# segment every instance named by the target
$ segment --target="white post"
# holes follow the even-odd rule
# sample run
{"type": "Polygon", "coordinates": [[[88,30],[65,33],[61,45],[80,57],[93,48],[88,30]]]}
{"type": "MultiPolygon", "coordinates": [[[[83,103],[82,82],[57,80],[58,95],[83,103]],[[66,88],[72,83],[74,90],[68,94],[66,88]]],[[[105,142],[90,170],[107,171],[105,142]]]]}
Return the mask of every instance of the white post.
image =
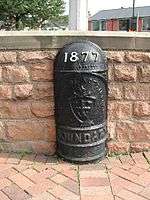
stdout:
{"type": "Polygon", "coordinates": [[[70,0],[69,3],[69,30],[74,30],[87,31],[88,29],[88,0],[70,0]]]}

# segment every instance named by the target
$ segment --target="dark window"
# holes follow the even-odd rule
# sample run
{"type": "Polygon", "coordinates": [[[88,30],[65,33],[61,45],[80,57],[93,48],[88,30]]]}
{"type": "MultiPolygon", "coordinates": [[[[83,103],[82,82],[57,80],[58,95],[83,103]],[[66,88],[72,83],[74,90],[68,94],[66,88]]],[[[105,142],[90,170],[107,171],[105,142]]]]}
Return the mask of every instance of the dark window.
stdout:
{"type": "Polygon", "coordinates": [[[94,31],[98,31],[100,27],[99,26],[99,21],[93,21],[93,29],[94,31]]]}
{"type": "Polygon", "coordinates": [[[135,31],[136,31],[137,27],[137,17],[133,17],[135,18],[131,18],[130,21],[130,30],[135,31]]]}
{"type": "Polygon", "coordinates": [[[119,20],[119,30],[124,31],[128,31],[129,29],[129,20],[127,19],[121,19],[123,20],[119,20]]]}
{"type": "Polygon", "coordinates": [[[104,31],[106,30],[106,21],[102,21],[101,24],[101,30],[104,31]]]}
{"type": "Polygon", "coordinates": [[[145,30],[148,30],[149,32],[150,28],[150,17],[146,17],[144,18],[143,19],[143,28],[141,29],[145,30]]]}

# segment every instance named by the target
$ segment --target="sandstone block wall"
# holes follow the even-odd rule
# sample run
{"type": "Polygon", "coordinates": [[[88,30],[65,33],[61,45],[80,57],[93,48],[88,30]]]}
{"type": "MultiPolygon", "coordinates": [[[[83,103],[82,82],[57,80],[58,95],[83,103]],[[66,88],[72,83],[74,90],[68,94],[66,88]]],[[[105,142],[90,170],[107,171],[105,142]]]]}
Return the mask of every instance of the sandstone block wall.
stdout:
{"type": "Polygon", "coordinates": [[[53,90],[53,61],[55,53],[48,51],[0,51],[0,150],[7,151],[35,152],[38,153],[54,154],[55,150],[55,135],[54,109],[53,90]]]}
{"type": "Polygon", "coordinates": [[[141,151],[150,149],[150,53],[146,52],[122,51],[114,51],[112,52],[108,52],[109,68],[109,90],[108,113],[108,120],[109,140],[108,144],[109,152],[114,152],[123,153],[132,151],[133,152],[141,151]]]}
{"type": "MultiPolygon", "coordinates": [[[[6,151],[23,152],[32,152],[50,154],[54,154],[56,149],[56,139],[54,113],[53,78],[53,66],[54,60],[57,50],[17,50],[5,51],[3,49],[0,53],[0,150],[6,151]]],[[[150,53],[146,52],[124,51],[106,51],[109,65],[109,89],[108,112],[108,130],[109,136],[107,145],[109,152],[123,153],[133,151],[141,151],[150,149],[150,53]]]]}

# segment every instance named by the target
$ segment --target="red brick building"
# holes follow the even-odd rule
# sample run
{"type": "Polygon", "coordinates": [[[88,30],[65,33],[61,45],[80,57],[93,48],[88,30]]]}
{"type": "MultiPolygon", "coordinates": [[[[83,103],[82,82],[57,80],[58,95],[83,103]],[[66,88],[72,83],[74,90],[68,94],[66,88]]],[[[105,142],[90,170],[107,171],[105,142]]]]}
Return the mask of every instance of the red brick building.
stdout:
{"type": "Polygon", "coordinates": [[[133,20],[132,15],[133,9],[131,8],[124,8],[108,10],[104,10],[100,11],[93,16],[89,18],[89,30],[98,31],[129,31],[131,28],[131,24],[135,23],[134,24],[134,30],[141,32],[142,31],[149,31],[150,29],[150,6],[146,6],[144,7],[136,7],[135,10],[135,17],[133,20]]]}

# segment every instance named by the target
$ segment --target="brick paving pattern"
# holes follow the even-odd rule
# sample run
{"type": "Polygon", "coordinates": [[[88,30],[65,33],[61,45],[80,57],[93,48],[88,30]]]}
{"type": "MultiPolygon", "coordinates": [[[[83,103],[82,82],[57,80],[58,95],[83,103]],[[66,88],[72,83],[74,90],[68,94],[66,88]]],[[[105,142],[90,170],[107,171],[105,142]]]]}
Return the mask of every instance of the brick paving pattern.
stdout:
{"type": "Polygon", "coordinates": [[[80,165],[69,164],[54,157],[49,157],[42,155],[26,155],[22,156],[18,154],[14,154],[0,153],[0,200],[101,200],[150,200],[150,152],[146,152],[144,153],[139,153],[128,155],[107,158],[101,162],[98,162],[94,164],[80,165]]]}

